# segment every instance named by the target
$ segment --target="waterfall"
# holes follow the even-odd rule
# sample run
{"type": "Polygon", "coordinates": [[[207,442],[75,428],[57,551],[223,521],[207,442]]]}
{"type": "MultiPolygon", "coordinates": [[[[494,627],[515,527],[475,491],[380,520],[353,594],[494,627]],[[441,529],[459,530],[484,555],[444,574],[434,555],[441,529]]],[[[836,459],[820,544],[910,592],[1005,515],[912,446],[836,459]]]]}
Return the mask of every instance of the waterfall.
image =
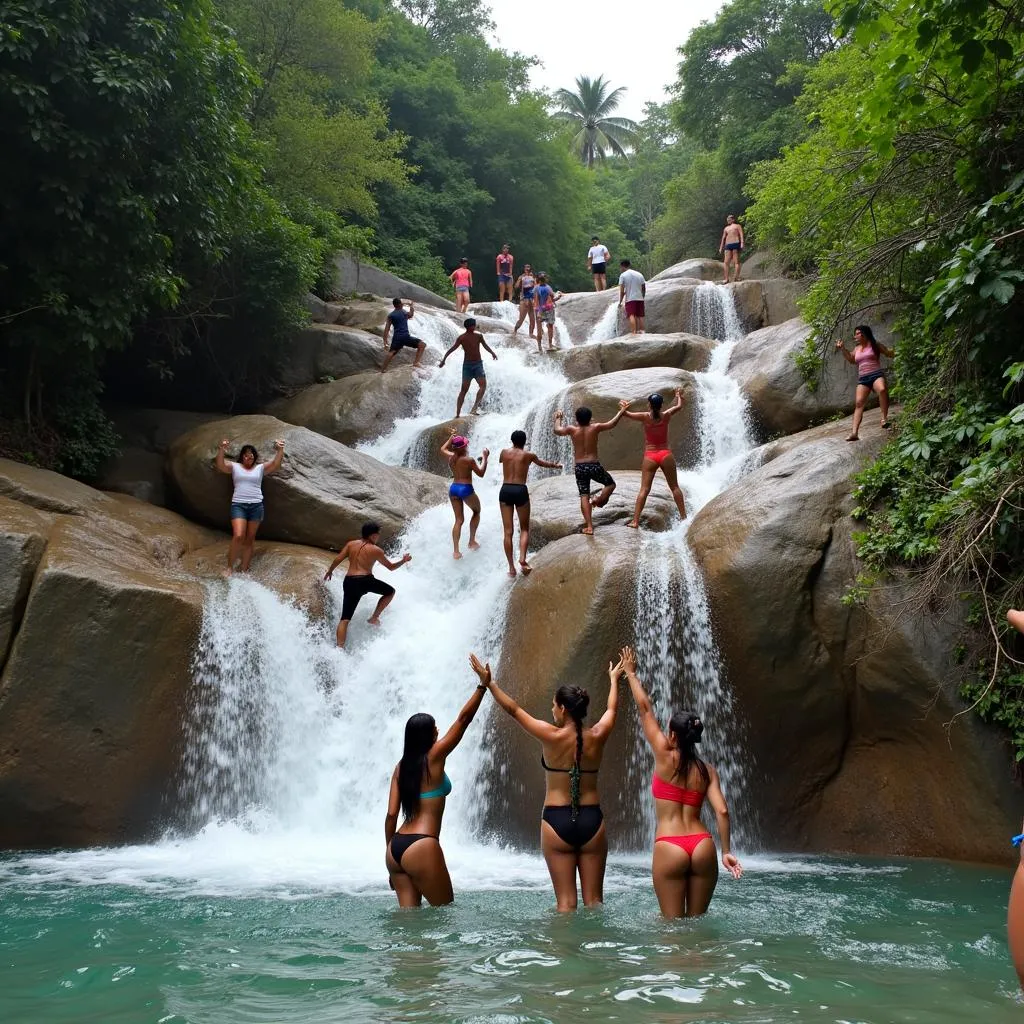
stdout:
{"type": "Polygon", "coordinates": [[[708,338],[723,341],[736,341],[741,339],[744,335],[734,300],[733,289],[710,282],[706,282],[697,286],[692,299],[690,332],[708,338]]]}
{"type": "Polygon", "coordinates": [[[621,336],[622,333],[619,328],[619,319],[621,312],[617,299],[613,293],[612,300],[600,319],[595,325],[587,339],[587,344],[594,344],[609,341],[621,336]]]}

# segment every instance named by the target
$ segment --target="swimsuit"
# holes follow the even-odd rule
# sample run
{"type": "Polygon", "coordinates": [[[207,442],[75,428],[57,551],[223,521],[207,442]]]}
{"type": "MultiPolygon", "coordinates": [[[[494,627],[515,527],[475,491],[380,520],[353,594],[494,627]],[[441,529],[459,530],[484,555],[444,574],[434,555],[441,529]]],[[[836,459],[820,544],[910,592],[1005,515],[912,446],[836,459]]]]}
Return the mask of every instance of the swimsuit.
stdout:
{"type": "Polygon", "coordinates": [[[668,447],[668,431],[669,427],[668,420],[664,418],[655,421],[645,422],[644,429],[646,449],[643,457],[652,461],[660,466],[665,459],[673,454],[668,447]]]}
{"type": "Polygon", "coordinates": [[[875,381],[879,379],[885,379],[878,357],[870,345],[857,347],[854,352],[854,358],[858,372],[858,385],[872,388],[875,381]]]}
{"type": "Polygon", "coordinates": [[[455,288],[456,292],[468,292],[470,287],[470,281],[471,273],[468,269],[460,268],[453,272],[453,277],[455,284],[455,288]]]}
{"type": "Polygon", "coordinates": [[[512,279],[511,274],[511,269],[513,262],[513,256],[510,254],[506,256],[498,255],[497,262],[500,268],[498,275],[499,282],[504,283],[510,283],[512,279]]]}
{"type": "MultiPolygon", "coordinates": [[[[663,780],[655,775],[652,779],[651,790],[655,799],[661,799],[693,807],[700,808],[704,799],[704,795],[698,791],[684,788],[663,780]]],[[[658,837],[655,841],[669,843],[682,849],[691,856],[698,845],[706,839],[713,839],[710,833],[706,831],[687,835],[658,837]]]]}
{"type": "Polygon", "coordinates": [[[521,278],[521,301],[528,301],[532,300],[534,293],[535,278],[531,275],[524,274],[521,278]]]}
{"type": "MultiPolygon", "coordinates": [[[[548,823],[558,836],[578,853],[582,847],[592,840],[599,830],[603,821],[603,813],[599,805],[588,805],[578,806],[574,815],[572,806],[558,805],[543,807],[542,820],[548,823]]],[[[542,753],[540,762],[545,771],[571,774],[574,769],[555,768],[547,765],[542,753]]],[[[580,769],[581,774],[597,774],[598,769],[580,769]]]]}
{"type": "Polygon", "coordinates": [[[474,491],[472,483],[465,483],[453,482],[449,488],[449,492],[450,496],[463,500],[473,495],[474,491]]]}
{"type": "Polygon", "coordinates": [[[499,493],[499,503],[505,505],[513,506],[517,508],[529,503],[529,493],[527,485],[523,484],[505,483],[501,486],[499,493]]]}
{"type": "Polygon", "coordinates": [[[741,242],[730,242],[725,245],[725,251],[737,251],[741,249],[741,242]]]}
{"type": "Polygon", "coordinates": [[[462,371],[462,381],[468,381],[486,377],[483,360],[464,360],[462,371]]]}
{"type": "Polygon", "coordinates": [[[605,486],[614,486],[614,480],[598,460],[591,462],[576,462],[574,472],[579,494],[583,496],[590,496],[591,488],[591,480],[605,486]]]}
{"type": "MultiPolygon", "coordinates": [[[[439,838],[429,834],[397,833],[391,838],[390,849],[397,866],[400,868],[402,857],[409,847],[419,840],[425,838],[439,838]]],[[[441,786],[433,790],[419,793],[421,800],[433,798],[446,797],[452,792],[452,784],[447,774],[443,772],[443,780],[441,786]]]]}
{"type": "Polygon", "coordinates": [[[343,581],[343,604],[341,616],[341,621],[350,621],[362,597],[369,593],[373,593],[383,596],[393,595],[396,589],[390,585],[376,578],[371,574],[365,575],[347,575],[343,581]]]}

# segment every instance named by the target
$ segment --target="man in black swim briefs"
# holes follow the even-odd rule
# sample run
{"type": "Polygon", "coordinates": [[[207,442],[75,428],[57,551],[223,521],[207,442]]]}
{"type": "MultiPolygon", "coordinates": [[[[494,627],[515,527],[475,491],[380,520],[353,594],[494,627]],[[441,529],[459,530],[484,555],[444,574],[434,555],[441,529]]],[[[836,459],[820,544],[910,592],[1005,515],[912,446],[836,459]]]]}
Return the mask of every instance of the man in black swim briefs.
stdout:
{"type": "Polygon", "coordinates": [[[509,567],[508,576],[515,578],[517,573],[513,560],[513,509],[518,516],[520,527],[519,563],[524,576],[533,571],[527,560],[529,540],[530,508],[529,492],[526,482],[530,466],[535,465],[549,469],[562,469],[561,464],[545,461],[534,453],[525,450],[526,434],[521,430],[515,430],[511,436],[512,447],[501,451],[500,460],[503,472],[503,483],[498,495],[504,530],[504,548],[509,567]]]}
{"type": "Polygon", "coordinates": [[[561,436],[569,436],[573,440],[575,463],[575,475],[584,522],[581,532],[586,535],[593,535],[592,508],[606,505],[616,486],[615,481],[601,464],[598,455],[598,437],[600,433],[615,428],[625,411],[621,408],[611,420],[599,423],[592,423],[592,411],[586,407],[580,407],[575,412],[576,426],[564,425],[564,414],[560,411],[555,413],[554,434],[561,436]],[[602,489],[596,498],[591,499],[591,482],[602,484],[602,489]]]}
{"type": "Polygon", "coordinates": [[[347,559],[350,564],[343,583],[343,608],[336,635],[338,647],[343,648],[346,642],[348,626],[362,597],[369,593],[379,594],[380,598],[374,611],[368,622],[376,626],[380,625],[380,615],[393,599],[395,588],[375,578],[372,573],[374,565],[378,563],[393,571],[410,561],[412,556],[406,552],[398,562],[390,562],[378,544],[380,537],[380,526],[373,522],[363,524],[360,540],[352,540],[345,544],[324,575],[325,582],[332,579],[334,569],[347,559]]]}

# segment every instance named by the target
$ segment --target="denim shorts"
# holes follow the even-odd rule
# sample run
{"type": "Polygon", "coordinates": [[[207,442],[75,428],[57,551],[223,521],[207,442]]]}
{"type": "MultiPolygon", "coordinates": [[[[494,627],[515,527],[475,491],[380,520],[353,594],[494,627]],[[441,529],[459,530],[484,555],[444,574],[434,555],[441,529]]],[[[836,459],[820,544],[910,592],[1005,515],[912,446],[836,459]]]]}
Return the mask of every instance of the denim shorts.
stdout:
{"type": "Polygon", "coordinates": [[[248,522],[262,522],[264,515],[264,502],[258,502],[256,503],[232,503],[230,507],[230,518],[233,520],[238,519],[242,519],[248,522]]]}

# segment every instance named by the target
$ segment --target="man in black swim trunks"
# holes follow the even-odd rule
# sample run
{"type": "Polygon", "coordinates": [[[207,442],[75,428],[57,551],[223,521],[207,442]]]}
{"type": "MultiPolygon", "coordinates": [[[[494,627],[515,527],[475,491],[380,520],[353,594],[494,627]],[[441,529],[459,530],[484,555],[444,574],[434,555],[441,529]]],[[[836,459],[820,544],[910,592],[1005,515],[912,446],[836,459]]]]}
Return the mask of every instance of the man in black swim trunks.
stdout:
{"type": "Polygon", "coordinates": [[[393,311],[387,315],[382,342],[387,350],[390,335],[392,340],[380,372],[384,373],[395,356],[403,347],[416,348],[416,356],[413,364],[414,368],[421,366],[422,356],[426,346],[423,341],[410,335],[408,322],[415,314],[414,303],[410,302],[406,311],[400,298],[393,298],[393,311]]]}
{"type": "Polygon", "coordinates": [[[592,423],[592,411],[586,407],[580,407],[575,412],[576,426],[564,425],[564,415],[560,410],[555,413],[554,433],[559,436],[569,436],[573,440],[575,464],[574,470],[584,522],[581,532],[586,535],[593,535],[592,509],[605,506],[616,486],[615,481],[600,463],[598,453],[598,438],[600,433],[615,428],[622,417],[625,409],[621,409],[609,422],[592,423]],[[590,499],[591,481],[602,484],[602,489],[596,498],[590,499]]]}
{"type": "Polygon", "coordinates": [[[380,625],[379,616],[392,600],[396,589],[372,575],[373,566],[378,563],[393,571],[410,561],[412,556],[406,552],[398,562],[390,562],[378,544],[380,537],[380,526],[372,521],[363,525],[360,540],[352,540],[345,544],[324,575],[325,582],[331,580],[335,568],[348,558],[349,564],[348,571],[343,582],[343,605],[341,619],[337,628],[337,646],[343,648],[346,642],[348,626],[362,597],[368,593],[379,594],[380,598],[374,611],[368,622],[376,626],[380,625]]]}
{"type": "Polygon", "coordinates": [[[600,241],[597,236],[592,236],[592,245],[589,250],[587,264],[593,276],[595,291],[604,291],[607,286],[606,272],[607,264],[611,257],[610,251],[600,241]]]}
{"type": "Polygon", "coordinates": [[[464,361],[462,373],[462,385],[457,401],[456,418],[460,417],[463,403],[471,382],[475,379],[479,387],[474,402],[469,415],[477,415],[481,401],[486,391],[486,376],[480,352],[481,346],[497,361],[497,355],[488,345],[482,334],[476,331],[476,319],[471,317],[464,321],[465,331],[442,357],[438,368],[444,368],[447,357],[460,347],[464,349],[464,361]]]}
{"type": "Polygon", "coordinates": [[[529,538],[530,500],[526,481],[530,466],[535,464],[543,468],[562,469],[562,464],[545,461],[534,453],[525,450],[526,434],[521,430],[515,430],[511,436],[512,448],[502,450],[499,460],[503,470],[503,484],[499,492],[499,500],[504,530],[504,548],[509,568],[508,576],[515,578],[517,574],[513,560],[513,509],[517,513],[520,526],[519,562],[524,576],[528,575],[532,570],[527,561],[529,538]]]}

